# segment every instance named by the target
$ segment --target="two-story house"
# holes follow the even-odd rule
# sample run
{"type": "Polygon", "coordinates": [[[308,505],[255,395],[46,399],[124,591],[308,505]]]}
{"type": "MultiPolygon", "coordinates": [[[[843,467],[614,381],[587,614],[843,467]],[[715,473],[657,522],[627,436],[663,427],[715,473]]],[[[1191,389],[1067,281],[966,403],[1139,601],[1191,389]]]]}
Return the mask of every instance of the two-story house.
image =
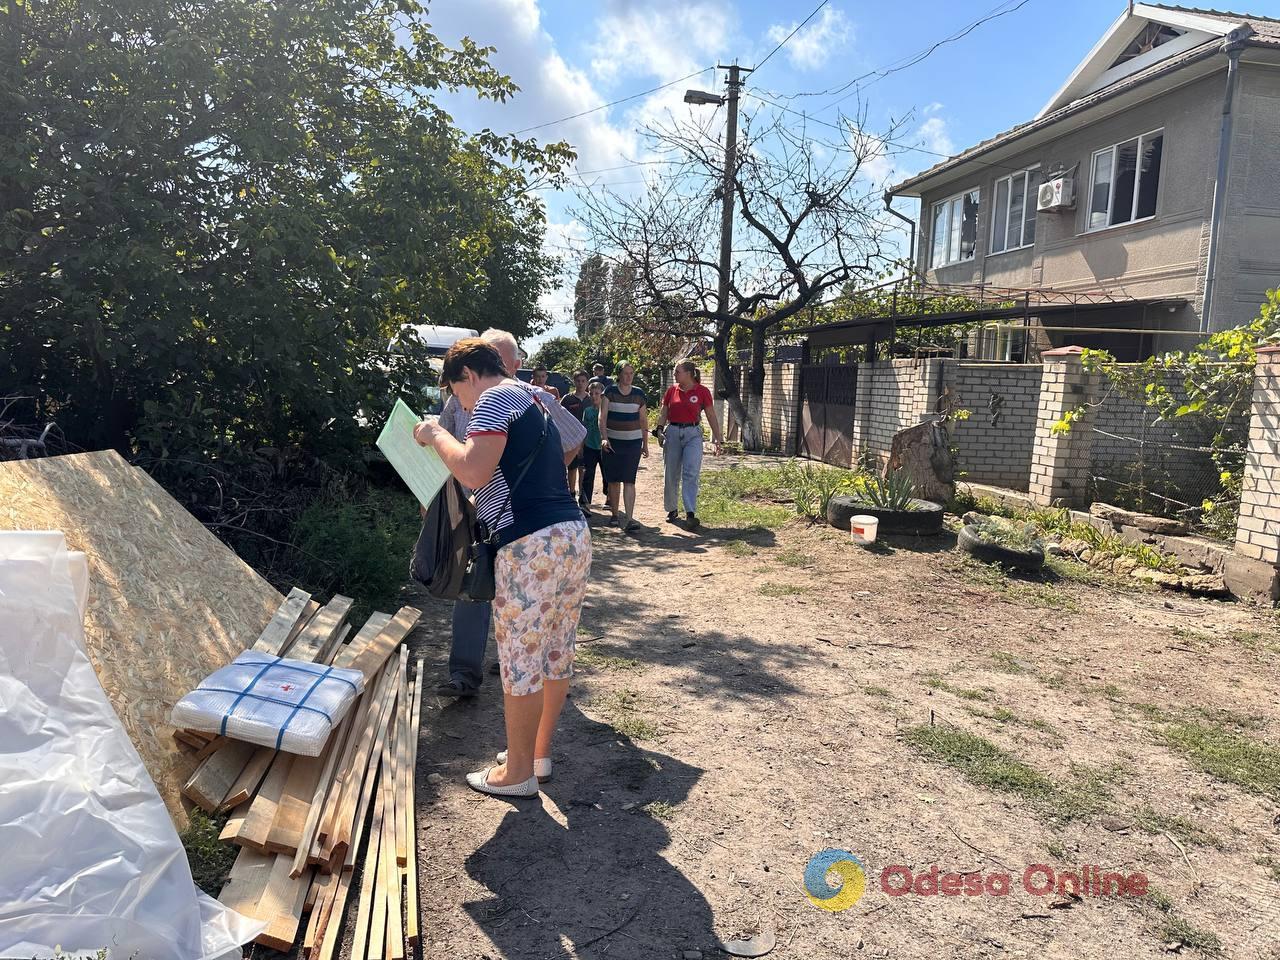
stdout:
{"type": "Polygon", "coordinates": [[[1090,310],[1049,309],[1031,319],[1034,349],[1071,343],[1109,347],[1128,360],[1190,345],[1193,332],[1218,330],[1254,318],[1267,289],[1280,285],[1280,19],[1138,3],[1117,20],[1035,118],[988,139],[890,189],[889,196],[919,198],[921,210],[914,269],[928,284],[981,284],[1016,291],[1052,291],[1094,302],[1090,310]]]}

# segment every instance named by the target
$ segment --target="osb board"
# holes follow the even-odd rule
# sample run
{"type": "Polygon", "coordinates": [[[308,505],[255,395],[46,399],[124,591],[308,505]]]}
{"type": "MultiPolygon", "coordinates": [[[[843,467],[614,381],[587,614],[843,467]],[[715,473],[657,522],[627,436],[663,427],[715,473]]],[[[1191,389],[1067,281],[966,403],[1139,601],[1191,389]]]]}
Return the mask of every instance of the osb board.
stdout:
{"type": "Polygon", "coordinates": [[[86,552],[91,570],[86,629],[87,648],[104,688],[179,827],[187,822],[178,791],[195,764],[174,742],[168,715],[175,701],[254,642],[283,597],[198,522],[143,471],[128,465],[114,450],[25,461],[0,462],[0,529],[61,530],[70,548],[86,552]]]}

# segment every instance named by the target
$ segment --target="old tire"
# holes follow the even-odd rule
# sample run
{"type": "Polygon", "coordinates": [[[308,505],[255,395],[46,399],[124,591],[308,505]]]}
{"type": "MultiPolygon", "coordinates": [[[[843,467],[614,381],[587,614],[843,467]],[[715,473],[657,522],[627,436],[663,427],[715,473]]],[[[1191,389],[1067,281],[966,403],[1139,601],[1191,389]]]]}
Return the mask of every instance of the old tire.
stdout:
{"type": "Polygon", "coordinates": [[[876,517],[879,522],[878,534],[934,535],[941,532],[943,524],[943,509],[940,504],[917,499],[911,501],[916,510],[894,510],[878,507],[854,497],[842,495],[832,497],[828,504],[827,521],[832,526],[847,532],[850,528],[850,517],[863,514],[876,517]]]}
{"type": "Polygon", "coordinates": [[[965,525],[958,534],[958,546],[964,552],[983,562],[999,564],[1005,567],[1028,571],[1039,571],[1044,565],[1044,553],[1041,548],[1019,549],[1006,546],[982,539],[976,528],[971,525],[965,525]]]}

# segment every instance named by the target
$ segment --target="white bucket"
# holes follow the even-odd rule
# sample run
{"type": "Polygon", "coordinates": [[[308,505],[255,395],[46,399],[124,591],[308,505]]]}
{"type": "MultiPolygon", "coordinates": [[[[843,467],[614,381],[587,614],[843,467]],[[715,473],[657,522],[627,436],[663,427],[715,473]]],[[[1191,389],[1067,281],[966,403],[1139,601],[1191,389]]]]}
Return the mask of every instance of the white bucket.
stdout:
{"type": "Polygon", "coordinates": [[[878,518],[870,515],[855,515],[850,518],[850,530],[852,543],[859,545],[868,545],[876,541],[878,526],[878,518]]]}

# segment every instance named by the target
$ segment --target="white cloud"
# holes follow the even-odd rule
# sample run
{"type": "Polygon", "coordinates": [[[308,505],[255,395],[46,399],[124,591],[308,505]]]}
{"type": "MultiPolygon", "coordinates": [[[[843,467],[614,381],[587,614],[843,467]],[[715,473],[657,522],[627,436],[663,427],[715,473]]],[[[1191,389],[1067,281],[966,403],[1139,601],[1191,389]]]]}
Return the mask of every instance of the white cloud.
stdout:
{"type": "MultiPolygon", "coordinates": [[[[802,70],[818,70],[826,64],[834,52],[848,41],[852,33],[852,26],[843,12],[834,7],[826,7],[818,20],[807,25],[788,41],[782,50],[795,68],[802,70]]],[[[788,25],[774,24],[768,30],[767,35],[774,44],[780,43],[796,29],[799,20],[788,25]]]]}
{"type": "Polygon", "coordinates": [[[669,81],[715,63],[727,50],[735,21],[729,6],[724,0],[610,0],[597,22],[597,38],[590,48],[592,73],[603,82],[612,82],[623,76],[645,75],[663,81],[669,81]]]}
{"type": "Polygon", "coordinates": [[[938,113],[942,105],[934,102],[923,111],[928,117],[912,131],[899,137],[891,144],[884,139],[864,131],[865,147],[870,150],[862,166],[862,174],[878,187],[892,185],[942,161],[957,152],[948,132],[946,119],[938,113]]]}

